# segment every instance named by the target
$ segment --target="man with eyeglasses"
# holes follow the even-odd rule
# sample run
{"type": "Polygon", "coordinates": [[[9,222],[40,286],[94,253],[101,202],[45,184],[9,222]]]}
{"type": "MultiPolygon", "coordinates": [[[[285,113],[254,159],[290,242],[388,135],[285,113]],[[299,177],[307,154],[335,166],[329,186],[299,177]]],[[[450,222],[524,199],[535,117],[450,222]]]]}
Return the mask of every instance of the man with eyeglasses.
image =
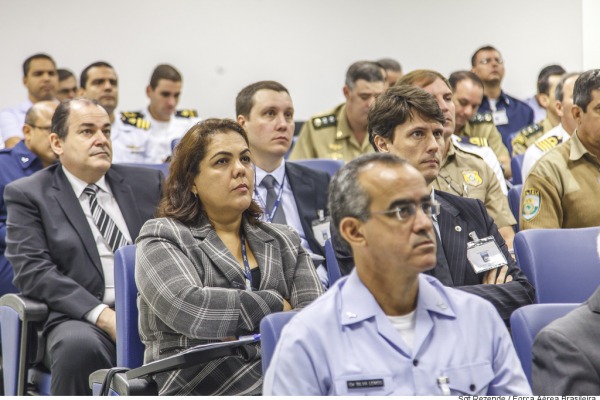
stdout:
{"type": "Polygon", "coordinates": [[[57,106],[54,101],[43,101],[34,104],[27,112],[25,118],[25,123],[22,128],[24,139],[19,142],[12,148],[0,150],[0,208],[0,295],[17,292],[12,283],[13,271],[12,267],[4,255],[6,244],[6,229],[7,211],[3,196],[6,185],[18,179],[32,174],[56,162],[57,158],[51,148],[49,138],[52,117],[57,106]]]}
{"type": "MultiPolygon", "coordinates": [[[[533,302],[534,290],[509,253],[507,246],[496,225],[480,200],[471,199],[436,190],[432,186],[439,173],[444,145],[444,124],[447,120],[434,97],[423,89],[413,86],[403,85],[390,88],[376,100],[369,113],[369,138],[376,151],[394,154],[404,158],[422,173],[429,188],[432,199],[441,204],[440,214],[433,219],[438,243],[437,266],[425,273],[435,276],[446,286],[458,287],[462,290],[481,296],[493,304],[504,321],[508,324],[511,313],[517,308],[533,302]],[[491,238],[504,258],[503,264],[497,268],[484,271],[468,259],[472,256],[470,249],[478,246],[484,238],[491,238]]],[[[332,235],[343,274],[347,274],[354,264],[346,249],[340,245],[337,235],[332,235]]]]}
{"type": "Polygon", "coordinates": [[[76,79],[73,73],[66,69],[58,69],[58,88],[56,94],[57,100],[62,101],[72,99],[76,97],[78,88],[76,79]]]}
{"type": "MultiPolygon", "coordinates": [[[[263,389],[265,395],[403,395],[503,395],[531,393],[508,332],[490,303],[476,296],[446,287],[434,277],[425,274],[436,266],[436,235],[432,220],[439,209],[422,174],[408,162],[394,155],[378,153],[360,157],[343,166],[332,180],[329,193],[329,204],[333,224],[354,256],[356,268],[349,276],[338,281],[323,295],[293,318],[284,329],[266,374],[263,389]]],[[[441,122],[424,122],[416,111],[406,125],[433,129],[441,135],[441,122]]]]}
{"type": "Polygon", "coordinates": [[[504,143],[510,151],[512,136],[521,129],[530,125],[534,122],[534,112],[526,103],[515,98],[505,93],[501,88],[501,84],[505,74],[505,70],[504,61],[499,51],[490,45],[479,48],[471,58],[472,70],[482,81],[484,85],[484,97],[479,109],[480,114],[490,113],[495,124],[502,135],[504,143]]]}

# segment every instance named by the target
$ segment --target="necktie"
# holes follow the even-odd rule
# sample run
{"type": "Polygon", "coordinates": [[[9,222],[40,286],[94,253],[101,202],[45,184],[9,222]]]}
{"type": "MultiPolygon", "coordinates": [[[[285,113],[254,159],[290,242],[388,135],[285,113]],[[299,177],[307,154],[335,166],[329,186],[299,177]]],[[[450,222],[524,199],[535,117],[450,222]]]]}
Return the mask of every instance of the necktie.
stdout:
{"type": "MultiPolygon", "coordinates": [[[[267,175],[262,179],[261,185],[267,189],[267,193],[266,206],[265,212],[268,216],[271,213],[276,200],[277,194],[274,187],[276,180],[272,175],[267,175]]],[[[281,224],[287,224],[285,216],[281,202],[280,202],[278,206],[272,221],[270,222],[281,224]]]]}
{"type": "Polygon", "coordinates": [[[96,196],[99,187],[95,185],[89,185],[84,189],[84,193],[88,196],[91,211],[94,221],[100,232],[107,242],[113,253],[119,248],[127,244],[125,237],[107,213],[98,203],[96,196]]]}

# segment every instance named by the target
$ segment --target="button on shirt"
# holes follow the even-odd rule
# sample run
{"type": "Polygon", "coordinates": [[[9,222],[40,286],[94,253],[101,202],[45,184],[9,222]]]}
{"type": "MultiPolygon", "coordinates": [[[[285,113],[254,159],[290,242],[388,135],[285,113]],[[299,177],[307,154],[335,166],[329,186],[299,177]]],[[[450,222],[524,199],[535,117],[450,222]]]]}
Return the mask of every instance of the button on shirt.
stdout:
{"type": "Polygon", "coordinates": [[[438,384],[438,378],[448,377],[451,395],[517,395],[532,394],[507,330],[494,307],[484,299],[455,289],[445,287],[435,278],[420,274],[413,347],[409,348],[354,270],[349,276],[338,281],[324,294],[303,310],[286,325],[265,377],[263,389],[265,395],[347,395],[355,394],[384,395],[442,395],[442,390],[438,384]]]}
{"type": "MultiPolygon", "coordinates": [[[[288,227],[289,225],[297,231],[301,239],[302,246],[311,254],[311,251],[302,227],[294,195],[288,179],[286,178],[283,190],[281,202],[278,207],[283,207],[288,227]]],[[[265,210],[267,195],[267,189],[261,183],[265,176],[269,174],[275,178],[277,182],[274,188],[278,195],[285,173],[285,162],[282,161],[280,166],[270,173],[267,172],[258,167],[255,167],[255,186],[258,192],[259,198],[254,192],[254,199],[261,207],[266,212],[263,216],[263,220],[267,221],[267,214],[271,210],[265,210]]]]}
{"type": "MultiPolygon", "coordinates": [[[[91,230],[97,247],[100,258],[103,271],[105,287],[104,297],[101,301],[105,304],[100,305],[93,309],[86,315],[86,319],[91,323],[95,323],[102,310],[108,306],[113,306],[115,298],[114,287],[114,255],[107,242],[100,232],[94,221],[90,208],[88,196],[84,193],[84,189],[89,185],[72,174],[62,166],[63,170],[73,189],[75,195],[78,199],[91,230]]],[[[128,243],[132,242],[130,234],[118,204],[112,193],[111,189],[103,176],[100,180],[94,183],[100,188],[96,196],[99,204],[112,219],[123,234],[128,243]]]]}

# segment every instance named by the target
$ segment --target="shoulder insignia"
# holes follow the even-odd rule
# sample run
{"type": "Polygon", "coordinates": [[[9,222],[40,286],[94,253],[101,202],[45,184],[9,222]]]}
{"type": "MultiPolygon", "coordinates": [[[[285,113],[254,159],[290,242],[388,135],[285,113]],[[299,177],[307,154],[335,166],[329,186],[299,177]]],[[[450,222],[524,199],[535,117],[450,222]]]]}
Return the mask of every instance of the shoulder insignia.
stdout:
{"type": "Polygon", "coordinates": [[[562,137],[554,136],[550,136],[540,141],[537,141],[534,145],[544,152],[546,152],[554,148],[563,142],[563,138],[562,137]]]}
{"type": "Polygon", "coordinates": [[[335,114],[330,114],[332,115],[328,115],[320,117],[313,118],[312,121],[313,126],[315,129],[319,129],[337,125],[337,120],[335,114]]]}
{"type": "Polygon", "coordinates": [[[540,124],[536,123],[522,129],[522,130],[518,132],[518,135],[522,135],[526,138],[538,132],[543,131],[543,126],[540,124]]]}
{"type": "Polygon", "coordinates": [[[479,137],[475,137],[461,136],[460,138],[460,142],[464,144],[468,144],[473,145],[478,147],[482,147],[489,146],[488,141],[486,138],[479,137]]]}
{"type": "Polygon", "coordinates": [[[493,123],[493,116],[491,112],[487,112],[485,113],[478,113],[470,120],[471,122],[476,124],[487,123],[493,123]]]}
{"type": "Polygon", "coordinates": [[[175,114],[176,117],[185,118],[196,118],[198,117],[198,113],[197,110],[193,109],[186,109],[182,110],[177,110],[175,114]]]}
{"type": "Polygon", "coordinates": [[[139,112],[121,112],[121,120],[124,124],[136,127],[136,128],[144,130],[150,130],[150,121],[146,120],[143,114],[139,112]]]}
{"type": "Polygon", "coordinates": [[[465,170],[467,171],[462,171],[463,178],[465,182],[465,183],[475,187],[480,186],[483,182],[482,178],[480,176],[478,171],[474,170],[465,170]]]}
{"type": "Polygon", "coordinates": [[[533,219],[539,213],[541,206],[541,199],[539,190],[533,189],[534,188],[525,190],[523,200],[522,212],[522,216],[524,220],[529,221],[533,219]]]}

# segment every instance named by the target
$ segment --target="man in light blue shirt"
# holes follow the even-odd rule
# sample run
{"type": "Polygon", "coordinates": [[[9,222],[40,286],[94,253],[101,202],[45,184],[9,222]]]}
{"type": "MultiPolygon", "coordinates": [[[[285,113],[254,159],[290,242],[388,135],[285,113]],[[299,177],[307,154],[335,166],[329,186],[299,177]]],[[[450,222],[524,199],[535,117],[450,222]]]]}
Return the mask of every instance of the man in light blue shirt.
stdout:
{"type": "MultiPolygon", "coordinates": [[[[439,206],[432,198],[421,173],[402,159],[390,154],[378,153],[360,157],[343,166],[330,184],[329,201],[332,223],[353,253],[356,268],[349,276],[338,281],[328,292],[302,311],[285,327],[265,378],[263,390],[265,395],[503,395],[532,394],[506,328],[492,305],[482,298],[444,286],[435,278],[420,274],[436,266],[436,242],[431,217],[439,212],[439,206]]],[[[409,123],[424,125],[417,114],[409,123]]]]}

